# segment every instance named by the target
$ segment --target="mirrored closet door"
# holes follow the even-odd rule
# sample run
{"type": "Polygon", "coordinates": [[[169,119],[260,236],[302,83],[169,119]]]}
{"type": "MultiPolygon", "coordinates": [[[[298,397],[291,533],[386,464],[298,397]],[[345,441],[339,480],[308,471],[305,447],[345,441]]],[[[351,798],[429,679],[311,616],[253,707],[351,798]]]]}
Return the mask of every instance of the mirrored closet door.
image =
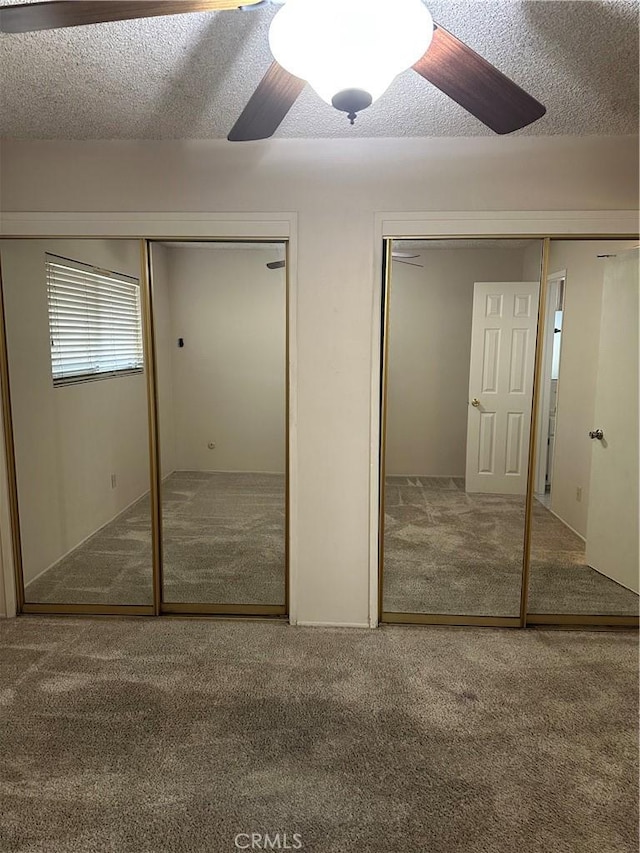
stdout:
{"type": "Polygon", "coordinates": [[[382,473],[381,490],[381,611],[383,621],[448,622],[518,625],[521,614],[529,443],[542,252],[542,240],[472,239],[450,240],[394,241],[388,248],[388,266],[385,292],[382,473]]]}
{"type": "Polygon", "coordinates": [[[152,612],[152,549],[145,337],[140,242],[136,240],[2,239],[0,249],[8,375],[5,379],[8,432],[15,457],[13,491],[15,550],[20,594],[25,610],[88,611],[112,612],[127,606],[140,613],[152,612]]]}
{"type": "Polygon", "coordinates": [[[287,546],[286,519],[287,469],[287,294],[286,243],[159,242],[150,243],[157,381],[161,513],[162,611],[280,615],[287,612],[287,546]]]}
{"type": "Polygon", "coordinates": [[[638,241],[550,240],[541,367],[529,582],[528,622],[578,622],[586,619],[605,622],[638,616],[638,296],[639,282],[638,241]]]}

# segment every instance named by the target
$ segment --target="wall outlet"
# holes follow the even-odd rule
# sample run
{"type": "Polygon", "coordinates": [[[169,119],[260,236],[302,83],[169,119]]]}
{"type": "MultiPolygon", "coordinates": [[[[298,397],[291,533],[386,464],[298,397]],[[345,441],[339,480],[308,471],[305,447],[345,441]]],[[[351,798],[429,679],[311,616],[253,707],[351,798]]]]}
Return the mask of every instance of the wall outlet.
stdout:
{"type": "Polygon", "coordinates": [[[117,483],[117,479],[116,474],[111,474],[111,487],[112,489],[116,488],[117,483]]]}
{"type": "Polygon", "coordinates": [[[209,450],[214,450],[216,446],[215,442],[211,441],[210,441],[207,446],[209,450]]]}
{"type": "Polygon", "coordinates": [[[582,502],[582,494],[583,490],[582,487],[577,487],[576,490],[576,501],[578,502],[582,502]]]}

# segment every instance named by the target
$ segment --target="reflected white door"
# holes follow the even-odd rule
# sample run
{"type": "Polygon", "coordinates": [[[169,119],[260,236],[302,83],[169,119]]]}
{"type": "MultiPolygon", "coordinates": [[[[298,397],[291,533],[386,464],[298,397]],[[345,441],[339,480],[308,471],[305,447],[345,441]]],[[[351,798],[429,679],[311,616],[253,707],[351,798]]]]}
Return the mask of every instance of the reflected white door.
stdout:
{"type": "Polygon", "coordinates": [[[603,261],[606,265],[604,277],[598,371],[593,429],[603,429],[603,440],[593,439],[586,545],[586,561],[590,566],[628,588],[638,592],[639,551],[638,450],[638,344],[639,274],[638,251],[633,251],[603,261]]]}
{"type": "Polygon", "coordinates": [[[525,495],[526,491],[539,290],[539,282],[477,282],[474,286],[474,296],[470,368],[466,471],[466,492],[475,492],[525,495]]]}

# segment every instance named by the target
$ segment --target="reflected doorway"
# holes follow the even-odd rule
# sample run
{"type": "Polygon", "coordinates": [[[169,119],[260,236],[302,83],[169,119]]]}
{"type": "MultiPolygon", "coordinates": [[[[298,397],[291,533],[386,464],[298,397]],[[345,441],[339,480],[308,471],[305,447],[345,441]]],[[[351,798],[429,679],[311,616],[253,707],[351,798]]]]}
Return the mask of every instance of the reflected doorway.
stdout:
{"type": "Polygon", "coordinates": [[[530,426],[542,252],[541,240],[511,239],[393,241],[385,295],[385,354],[383,466],[381,489],[381,612],[383,621],[425,621],[519,625],[521,609],[530,426]]]}

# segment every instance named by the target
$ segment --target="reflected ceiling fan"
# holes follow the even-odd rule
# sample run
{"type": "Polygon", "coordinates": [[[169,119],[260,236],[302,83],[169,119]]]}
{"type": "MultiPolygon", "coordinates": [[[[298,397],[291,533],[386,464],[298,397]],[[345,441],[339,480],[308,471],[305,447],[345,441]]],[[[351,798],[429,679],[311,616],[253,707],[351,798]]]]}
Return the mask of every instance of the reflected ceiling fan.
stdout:
{"type": "MultiPolygon", "coordinates": [[[[414,259],[419,258],[420,254],[412,254],[400,252],[392,252],[392,260],[401,263],[422,268],[425,266],[420,263],[413,263],[414,259]]],[[[266,264],[268,269],[273,270],[282,269],[286,267],[286,260],[278,260],[266,264]]]]}
{"type": "Polygon", "coordinates": [[[43,0],[0,7],[0,32],[15,33],[194,12],[258,8],[272,3],[281,6],[270,25],[269,44],[275,58],[229,134],[229,141],[245,141],[271,138],[308,82],[325,101],[347,114],[352,125],[358,113],[372,104],[402,71],[412,68],[496,133],[506,134],[527,126],[545,115],[545,107],[463,42],[434,22],[422,0],[231,0],[43,0]]]}

